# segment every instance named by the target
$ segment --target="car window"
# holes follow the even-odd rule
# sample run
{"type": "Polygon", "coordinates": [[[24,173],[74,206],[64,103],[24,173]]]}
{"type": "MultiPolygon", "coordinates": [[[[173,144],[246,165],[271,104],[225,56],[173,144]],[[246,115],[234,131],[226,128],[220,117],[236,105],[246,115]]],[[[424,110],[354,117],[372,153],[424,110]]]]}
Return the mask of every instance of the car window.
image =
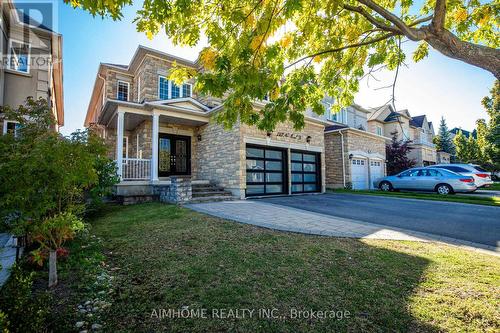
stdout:
{"type": "Polygon", "coordinates": [[[420,169],[416,169],[414,170],[408,170],[404,172],[401,174],[399,175],[402,177],[414,177],[418,176],[418,173],[422,170],[420,169]]]}
{"type": "Polygon", "coordinates": [[[439,166],[439,168],[447,169],[448,170],[458,173],[469,173],[471,172],[466,169],[461,167],[455,166],[439,166]]]}
{"type": "Polygon", "coordinates": [[[478,171],[483,172],[488,172],[488,171],[479,166],[477,166],[473,165],[472,167],[478,171]]]}
{"type": "Polygon", "coordinates": [[[438,170],[433,169],[430,169],[426,170],[426,176],[431,177],[438,177],[442,175],[438,170]]]}

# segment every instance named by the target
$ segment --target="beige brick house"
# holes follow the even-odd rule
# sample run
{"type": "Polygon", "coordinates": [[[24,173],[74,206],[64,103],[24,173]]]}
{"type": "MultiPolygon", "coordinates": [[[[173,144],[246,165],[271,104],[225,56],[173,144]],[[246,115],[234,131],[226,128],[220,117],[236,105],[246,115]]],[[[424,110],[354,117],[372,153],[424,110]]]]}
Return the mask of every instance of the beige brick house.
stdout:
{"type": "MultiPolygon", "coordinates": [[[[251,196],[323,192],[325,187],[324,120],[307,116],[305,128],[296,132],[290,124],[281,124],[271,133],[262,132],[253,127],[237,123],[231,130],[225,130],[214,121],[214,115],[224,109],[222,101],[209,97],[197,95],[193,88],[193,82],[186,82],[180,87],[167,79],[173,62],[200,71],[200,64],[139,45],[129,65],[100,64],[85,121],[85,126],[94,128],[109,144],[111,157],[116,160],[121,181],[117,188],[117,194],[155,194],[158,189],[171,193],[178,183],[194,185],[212,184],[231,192],[233,196],[240,198],[251,196]]],[[[256,109],[262,108],[267,102],[258,100],[253,104],[256,109]]],[[[190,200],[192,193],[188,188],[185,196],[177,201],[190,200]]]]}
{"type": "Polygon", "coordinates": [[[335,114],[330,114],[328,111],[326,115],[330,123],[325,129],[325,152],[326,174],[326,188],[341,188],[366,189],[373,188],[373,181],[378,178],[382,177],[386,174],[385,163],[386,157],[385,148],[386,138],[380,135],[374,134],[367,131],[368,125],[367,116],[371,112],[358,105],[352,105],[335,114]]]}
{"type": "MultiPolygon", "coordinates": [[[[43,98],[48,101],[56,120],[55,130],[64,125],[64,120],[62,51],[62,36],[41,23],[33,21],[26,13],[26,7],[22,12],[10,1],[2,1],[1,8],[0,28],[2,32],[0,43],[0,54],[2,54],[2,65],[0,69],[0,106],[8,105],[14,109],[25,102],[26,98],[30,96],[36,99],[43,98]]],[[[17,127],[16,122],[6,119],[0,114],[0,133],[15,132],[17,127]]],[[[31,5],[27,2],[23,6],[31,5]]]]}
{"type": "Polygon", "coordinates": [[[416,166],[424,166],[436,164],[437,158],[437,154],[435,146],[432,142],[435,135],[432,123],[427,121],[427,117],[423,115],[412,117],[408,110],[403,110],[397,111],[390,105],[385,105],[381,107],[368,109],[371,111],[368,117],[368,128],[369,132],[391,139],[393,132],[397,132],[397,136],[399,140],[412,140],[411,145],[412,149],[408,157],[416,160],[416,166]]]}

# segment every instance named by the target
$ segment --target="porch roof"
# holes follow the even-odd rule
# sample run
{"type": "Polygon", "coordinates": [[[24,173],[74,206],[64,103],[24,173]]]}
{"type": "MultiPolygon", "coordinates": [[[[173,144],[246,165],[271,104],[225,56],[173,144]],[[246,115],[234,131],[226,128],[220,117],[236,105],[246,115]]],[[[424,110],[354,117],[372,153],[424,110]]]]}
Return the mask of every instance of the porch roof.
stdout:
{"type": "Polygon", "coordinates": [[[192,98],[182,98],[164,101],[157,101],[141,103],[107,99],[98,120],[99,124],[105,125],[110,128],[116,128],[115,118],[118,111],[124,111],[127,115],[125,119],[125,130],[133,129],[143,121],[150,118],[154,114],[160,114],[160,122],[165,122],[190,126],[199,126],[209,122],[209,116],[208,112],[209,108],[192,98]]]}

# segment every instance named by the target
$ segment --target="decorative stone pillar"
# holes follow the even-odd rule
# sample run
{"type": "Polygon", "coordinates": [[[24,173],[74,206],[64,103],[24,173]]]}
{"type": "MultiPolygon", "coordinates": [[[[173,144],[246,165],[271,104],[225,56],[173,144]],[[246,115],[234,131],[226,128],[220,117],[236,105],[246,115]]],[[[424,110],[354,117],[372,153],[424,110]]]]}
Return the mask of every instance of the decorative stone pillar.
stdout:
{"type": "Polygon", "coordinates": [[[152,147],[151,162],[151,182],[155,182],[159,181],[158,174],[158,151],[159,129],[159,114],[154,113],[153,115],[152,128],[152,134],[151,138],[152,142],[151,147],[152,147]]]}
{"type": "Polygon", "coordinates": [[[116,150],[116,154],[117,172],[120,179],[121,180],[123,176],[123,148],[124,126],[124,118],[125,112],[121,110],[118,110],[117,115],[117,131],[116,150]]]}
{"type": "Polygon", "coordinates": [[[171,183],[168,187],[159,186],[159,197],[161,202],[164,202],[180,204],[189,202],[192,198],[192,190],[191,179],[188,177],[179,177],[171,176],[171,183]]]}

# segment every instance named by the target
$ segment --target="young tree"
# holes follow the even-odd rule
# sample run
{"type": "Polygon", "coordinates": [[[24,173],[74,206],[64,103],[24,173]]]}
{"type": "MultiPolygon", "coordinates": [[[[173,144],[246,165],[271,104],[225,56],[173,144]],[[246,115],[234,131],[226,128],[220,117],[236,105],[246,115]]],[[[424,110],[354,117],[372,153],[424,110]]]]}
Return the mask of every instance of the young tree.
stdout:
{"type": "Polygon", "coordinates": [[[480,164],[482,159],[481,151],[477,141],[473,136],[474,135],[470,135],[467,141],[467,159],[463,162],[470,163],[476,163],[480,164]]]}
{"type": "MultiPolygon", "coordinates": [[[[196,90],[218,97],[226,96],[223,111],[218,114],[220,121],[229,127],[239,119],[245,123],[258,125],[260,129],[273,130],[277,122],[291,120],[298,129],[304,126],[304,111],[308,106],[318,113],[324,113],[324,108],[320,101],[326,95],[333,97],[335,102],[332,112],[353,104],[353,96],[358,90],[360,80],[372,69],[384,66],[392,71],[405,61],[406,55],[401,48],[403,38],[419,44],[412,58],[418,62],[427,56],[431,47],[448,57],[462,61],[490,72],[500,78],[500,41],[497,28],[498,12],[496,1],[418,1],[331,0],[319,1],[291,0],[265,1],[261,0],[187,1],[147,0],[136,14],[137,29],[151,37],[163,30],[176,44],[193,46],[198,44],[202,36],[207,36],[210,45],[202,51],[200,59],[205,70],[198,73],[180,67],[171,72],[170,78],[179,83],[196,75],[196,90]],[[267,94],[271,100],[260,113],[253,110],[252,100],[263,99],[267,94]]],[[[132,4],[134,0],[111,0],[105,1],[83,0],[65,0],[67,4],[85,9],[94,15],[109,16],[114,19],[121,19],[124,6],[132,4]]]]}
{"type": "MultiPolygon", "coordinates": [[[[54,119],[46,101],[42,99],[36,100],[28,99],[25,105],[15,110],[8,107],[1,107],[7,118],[18,121],[20,126],[18,135],[8,134],[0,137],[0,210],[0,216],[9,222],[8,226],[12,232],[18,235],[28,234],[40,244],[42,248],[33,254],[39,259],[43,259],[43,250],[49,251],[49,287],[57,283],[56,260],[56,251],[64,241],[73,237],[75,232],[81,229],[81,218],[86,206],[85,194],[98,185],[100,180],[97,169],[101,167],[100,161],[105,158],[106,148],[103,141],[98,137],[87,132],[76,132],[67,138],[52,130],[54,119]]],[[[117,179],[115,169],[109,171],[106,179],[117,179]]]]}
{"type": "Polygon", "coordinates": [[[489,144],[486,153],[490,161],[492,171],[496,171],[500,170],[500,81],[497,80],[494,85],[491,91],[491,97],[487,97],[483,98],[482,103],[486,110],[488,114],[489,118],[487,129],[487,133],[485,137],[489,144]]]}
{"type": "Polygon", "coordinates": [[[450,154],[454,154],[454,148],[450,132],[449,133],[448,128],[445,120],[442,116],[440,123],[438,134],[434,139],[434,143],[436,144],[436,148],[438,151],[442,151],[446,152],[450,154]]]}
{"type": "Polygon", "coordinates": [[[412,159],[408,159],[408,154],[412,148],[408,145],[412,142],[408,140],[398,140],[398,131],[391,132],[391,143],[386,145],[387,171],[388,175],[393,175],[410,168],[414,167],[416,162],[412,159]]]}
{"type": "Polygon", "coordinates": [[[478,119],[476,122],[476,135],[477,137],[476,141],[478,148],[478,164],[484,165],[490,161],[489,153],[490,149],[490,144],[487,139],[488,131],[488,125],[484,119],[478,119]]]}
{"type": "Polygon", "coordinates": [[[457,161],[465,163],[467,163],[469,160],[468,145],[468,141],[464,134],[460,130],[456,135],[453,140],[453,142],[455,146],[455,154],[457,161]]]}

